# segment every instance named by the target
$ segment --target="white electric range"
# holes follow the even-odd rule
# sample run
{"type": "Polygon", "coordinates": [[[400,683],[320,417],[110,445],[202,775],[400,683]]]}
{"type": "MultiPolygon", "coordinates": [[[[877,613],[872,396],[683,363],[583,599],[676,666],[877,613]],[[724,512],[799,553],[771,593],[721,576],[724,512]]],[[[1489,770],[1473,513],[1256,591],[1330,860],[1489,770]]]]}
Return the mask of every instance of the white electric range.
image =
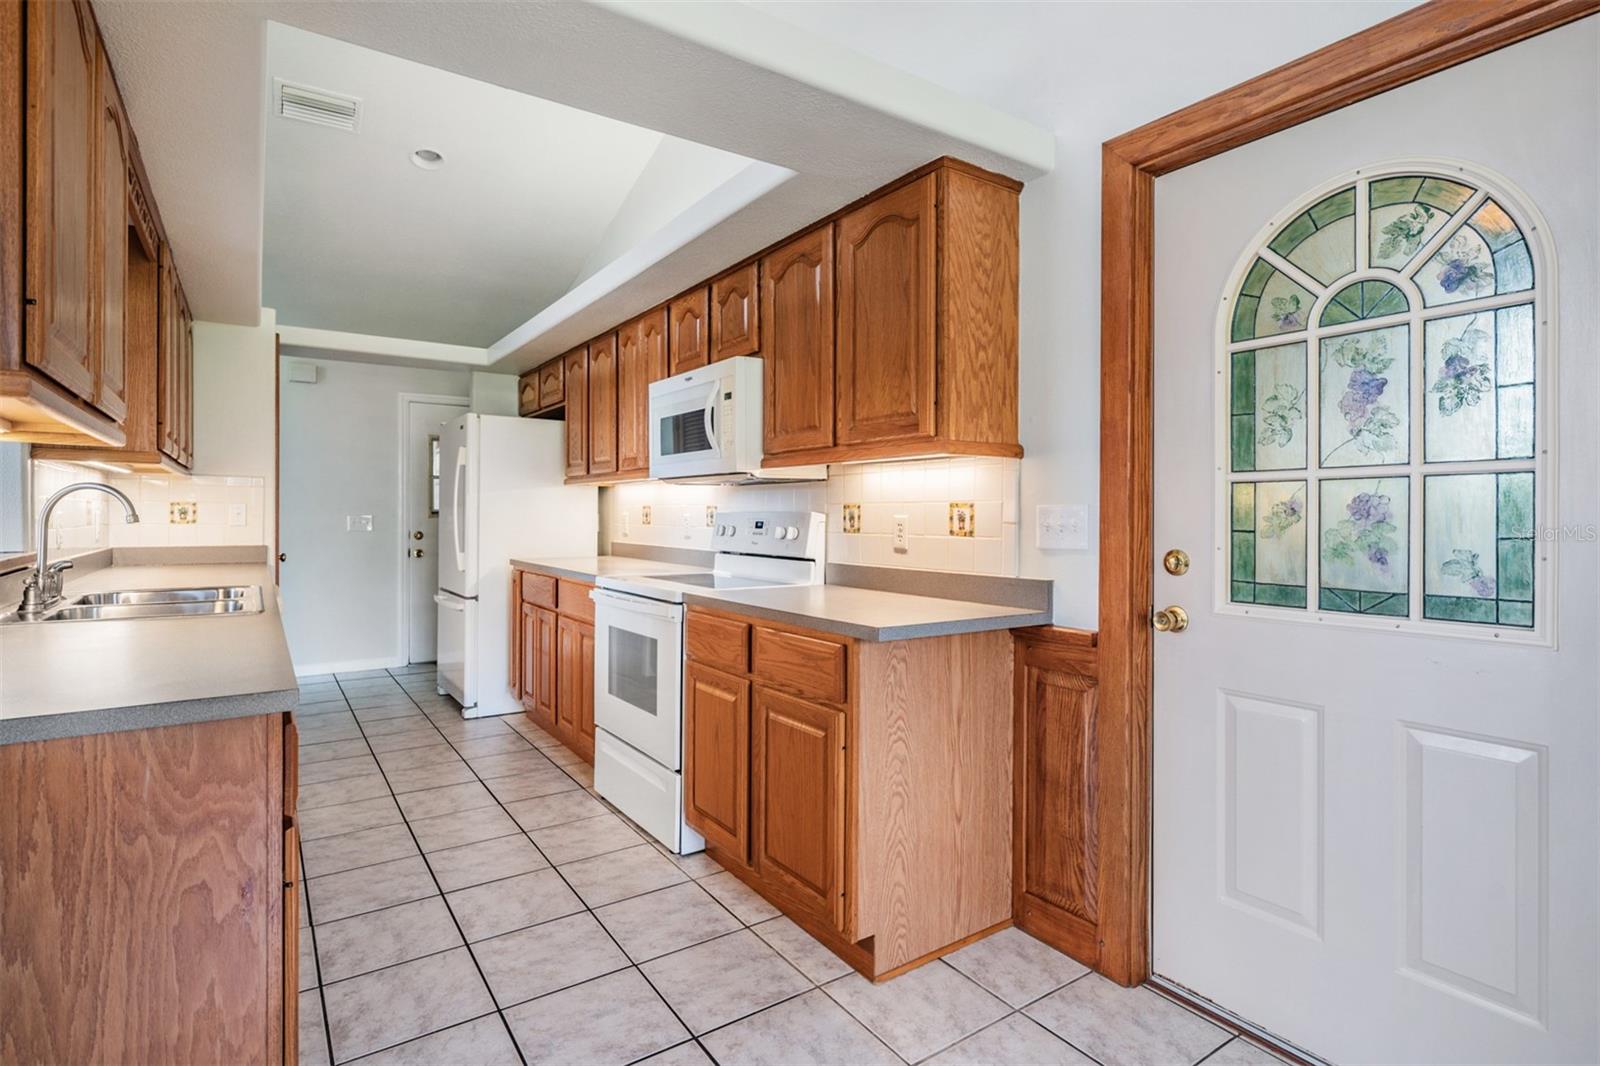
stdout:
{"type": "Polygon", "coordinates": [[[676,853],[685,854],[703,850],[705,840],[684,821],[683,758],[683,641],[686,594],[711,589],[735,589],[822,584],[825,570],[825,516],[816,512],[755,511],[718,514],[712,538],[716,553],[711,570],[656,576],[600,577],[592,594],[595,604],[595,790],[676,853]]]}

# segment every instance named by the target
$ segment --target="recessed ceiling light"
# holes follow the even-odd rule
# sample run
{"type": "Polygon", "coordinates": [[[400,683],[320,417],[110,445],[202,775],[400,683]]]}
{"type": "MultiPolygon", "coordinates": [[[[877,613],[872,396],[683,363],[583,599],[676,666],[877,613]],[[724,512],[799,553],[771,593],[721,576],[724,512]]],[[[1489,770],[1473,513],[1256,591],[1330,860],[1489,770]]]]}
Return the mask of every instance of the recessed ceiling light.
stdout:
{"type": "Polygon", "coordinates": [[[419,168],[430,170],[440,168],[444,163],[444,156],[434,149],[422,148],[414,151],[411,155],[411,161],[419,168]]]}

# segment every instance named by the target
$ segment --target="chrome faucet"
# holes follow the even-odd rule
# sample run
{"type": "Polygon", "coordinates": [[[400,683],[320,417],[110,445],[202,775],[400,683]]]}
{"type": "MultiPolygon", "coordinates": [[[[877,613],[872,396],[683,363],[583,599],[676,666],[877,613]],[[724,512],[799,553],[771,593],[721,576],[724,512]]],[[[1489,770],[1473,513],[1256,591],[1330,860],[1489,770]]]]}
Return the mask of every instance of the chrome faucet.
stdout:
{"type": "Polygon", "coordinates": [[[92,490],[106,493],[118,500],[125,510],[125,523],[132,524],[140,520],[132,500],[122,491],[106,484],[94,482],[84,482],[67,485],[50,496],[41,508],[36,521],[36,563],[34,572],[25,585],[19,613],[26,616],[40,613],[54,606],[61,598],[64,571],[73,567],[73,561],[66,560],[52,564],[48,563],[48,524],[50,515],[58,502],[67,495],[79,490],[92,490]]]}

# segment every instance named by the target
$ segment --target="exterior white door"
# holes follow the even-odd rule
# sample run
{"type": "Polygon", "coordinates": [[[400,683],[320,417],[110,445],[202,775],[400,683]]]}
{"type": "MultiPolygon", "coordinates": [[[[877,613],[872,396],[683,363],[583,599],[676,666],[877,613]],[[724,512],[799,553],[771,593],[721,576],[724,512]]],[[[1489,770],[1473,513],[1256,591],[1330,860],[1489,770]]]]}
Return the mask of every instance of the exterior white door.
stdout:
{"type": "Polygon", "coordinates": [[[1600,375],[1596,373],[1600,20],[1589,18],[1164,177],[1156,185],[1154,598],[1188,609],[1188,630],[1155,634],[1153,972],[1326,1059],[1342,1062],[1597,1062],[1597,910],[1598,682],[1597,655],[1600,375]],[[1161,564],[1168,549],[1187,551],[1193,566],[1179,577],[1161,564]]]}
{"type": "Polygon", "coordinates": [[[404,539],[403,594],[406,607],[406,644],[409,663],[434,662],[437,650],[438,617],[434,596],[438,589],[438,537],[442,466],[440,440],[442,424],[464,412],[467,405],[406,400],[404,450],[402,464],[402,502],[404,539]]]}

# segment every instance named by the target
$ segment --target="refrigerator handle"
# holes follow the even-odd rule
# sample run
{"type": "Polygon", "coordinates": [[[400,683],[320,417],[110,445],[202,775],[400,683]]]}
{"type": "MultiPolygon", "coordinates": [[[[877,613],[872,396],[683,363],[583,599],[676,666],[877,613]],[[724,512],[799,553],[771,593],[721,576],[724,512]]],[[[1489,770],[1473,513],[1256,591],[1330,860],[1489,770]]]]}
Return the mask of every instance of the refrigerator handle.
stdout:
{"type": "Polygon", "coordinates": [[[455,597],[447,597],[442,594],[436,594],[433,598],[435,603],[444,608],[458,612],[465,613],[465,602],[455,597]]]}
{"type": "Polygon", "coordinates": [[[466,561],[462,538],[463,534],[462,529],[466,516],[464,483],[467,463],[466,445],[458,445],[455,458],[455,473],[453,478],[454,496],[452,503],[453,518],[452,527],[452,537],[457,570],[464,571],[466,567],[466,561]]]}

